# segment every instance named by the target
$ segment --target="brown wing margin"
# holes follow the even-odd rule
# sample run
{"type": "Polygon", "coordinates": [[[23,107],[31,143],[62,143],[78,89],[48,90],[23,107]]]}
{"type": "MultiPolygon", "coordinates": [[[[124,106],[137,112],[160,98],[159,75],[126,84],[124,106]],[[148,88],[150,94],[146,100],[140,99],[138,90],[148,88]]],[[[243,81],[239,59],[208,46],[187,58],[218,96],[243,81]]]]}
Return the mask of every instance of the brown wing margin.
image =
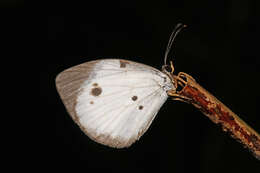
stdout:
{"type": "Polygon", "coordinates": [[[75,108],[77,96],[80,91],[79,90],[82,83],[88,79],[91,72],[94,66],[98,61],[90,61],[70,68],[65,70],[57,75],[56,80],[56,87],[59,94],[68,112],[71,116],[74,121],[79,125],[78,120],[76,115],[75,108]]]}

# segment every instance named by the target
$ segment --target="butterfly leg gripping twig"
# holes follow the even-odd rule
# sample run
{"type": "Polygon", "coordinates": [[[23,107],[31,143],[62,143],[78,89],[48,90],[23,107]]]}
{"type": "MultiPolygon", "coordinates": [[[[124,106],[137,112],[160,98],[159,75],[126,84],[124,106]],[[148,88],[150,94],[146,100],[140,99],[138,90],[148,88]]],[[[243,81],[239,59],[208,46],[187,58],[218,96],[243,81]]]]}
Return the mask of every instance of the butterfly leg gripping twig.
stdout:
{"type": "MultiPolygon", "coordinates": [[[[189,103],[192,101],[191,99],[183,95],[180,95],[178,91],[174,90],[170,90],[168,91],[168,95],[170,95],[174,101],[175,100],[176,100],[184,102],[189,103]]],[[[184,72],[181,72],[177,75],[179,76],[171,75],[173,76],[174,84],[175,82],[175,87],[176,89],[180,87],[182,88],[186,86],[187,84],[187,82],[183,79],[180,77],[183,73],[184,72]]],[[[172,63],[171,64],[171,68],[174,69],[172,63]]],[[[174,70],[173,69],[171,73],[172,75],[174,71],[174,70]]]]}
{"type": "Polygon", "coordinates": [[[172,78],[177,82],[177,86],[181,88],[181,90],[169,91],[168,94],[173,97],[173,100],[177,100],[186,102],[190,103],[196,107],[212,121],[217,124],[220,124],[223,130],[227,132],[234,138],[241,143],[252,152],[255,157],[260,160],[260,135],[253,129],[242,120],[234,113],[221,102],[197,83],[191,76],[185,73],[181,72],[177,76],[172,74],[172,78]]]}

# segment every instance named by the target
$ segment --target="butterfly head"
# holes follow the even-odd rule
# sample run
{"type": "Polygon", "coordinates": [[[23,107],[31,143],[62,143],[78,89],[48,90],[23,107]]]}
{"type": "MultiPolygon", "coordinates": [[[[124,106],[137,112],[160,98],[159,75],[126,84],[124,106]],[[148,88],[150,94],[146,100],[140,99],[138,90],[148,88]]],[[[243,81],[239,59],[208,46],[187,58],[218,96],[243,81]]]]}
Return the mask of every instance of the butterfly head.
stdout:
{"type": "Polygon", "coordinates": [[[170,78],[171,82],[171,84],[175,87],[171,88],[172,91],[176,91],[177,85],[177,84],[174,73],[174,67],[172,61],[170,61],[170,65],[163,65],[162,68],[162,72],[164,73],[170,78]]]}

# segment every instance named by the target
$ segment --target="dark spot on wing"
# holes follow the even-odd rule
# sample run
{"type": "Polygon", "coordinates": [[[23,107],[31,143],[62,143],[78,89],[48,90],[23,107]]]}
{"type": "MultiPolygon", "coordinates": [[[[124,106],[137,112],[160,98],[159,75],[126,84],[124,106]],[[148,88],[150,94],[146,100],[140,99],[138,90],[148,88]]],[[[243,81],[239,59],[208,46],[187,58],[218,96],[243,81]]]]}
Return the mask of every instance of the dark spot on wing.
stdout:
{"type": "Polygon", "coordinates": [[[139,110],[142,110],[143,108],[143,106],[141,104],[139,107],[139,110]]]}
{"type": "Polygon", "coordinates": [[[90,101],[90,104],[94,104],[94,102],[92,101],[90,101]]]}
{"type": "Polygon", "coordinates": [[[93,88],[91,91],[91,95],[95,96],[99,96],[102,92],[102,89],[99,87],[95,87],[97,88],[93,88]]]}
{"type": "Polygon", "coordinates": [[[96,83],[94,83],[93,86],[96,87],[99,85],[96,83]]]}
{"type": "Polygon", "coordinates": [[[139,98],[137,96],[133,96],[132,99],[134,101],[135,101],[139,98]]]}
{"type": "Polygon", "coordinates": [[[127,63],[128,65],[129,63],[129,62],[122,60],[120,60],[120,68],[125,68],[127,63]]]}

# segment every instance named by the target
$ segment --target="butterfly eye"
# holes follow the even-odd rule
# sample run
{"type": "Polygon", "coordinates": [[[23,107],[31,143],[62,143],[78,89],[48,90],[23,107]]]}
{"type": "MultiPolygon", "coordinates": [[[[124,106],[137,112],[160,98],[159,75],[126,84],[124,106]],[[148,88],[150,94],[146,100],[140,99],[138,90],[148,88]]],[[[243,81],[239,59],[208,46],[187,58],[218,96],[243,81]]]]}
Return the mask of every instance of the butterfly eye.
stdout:
{"type": "Polygon", "coordinates": [[[170,66],[168,65],[163,65],[162,67],[162,71],[165,72],[171,73],[172,70],[170,66]]]}

